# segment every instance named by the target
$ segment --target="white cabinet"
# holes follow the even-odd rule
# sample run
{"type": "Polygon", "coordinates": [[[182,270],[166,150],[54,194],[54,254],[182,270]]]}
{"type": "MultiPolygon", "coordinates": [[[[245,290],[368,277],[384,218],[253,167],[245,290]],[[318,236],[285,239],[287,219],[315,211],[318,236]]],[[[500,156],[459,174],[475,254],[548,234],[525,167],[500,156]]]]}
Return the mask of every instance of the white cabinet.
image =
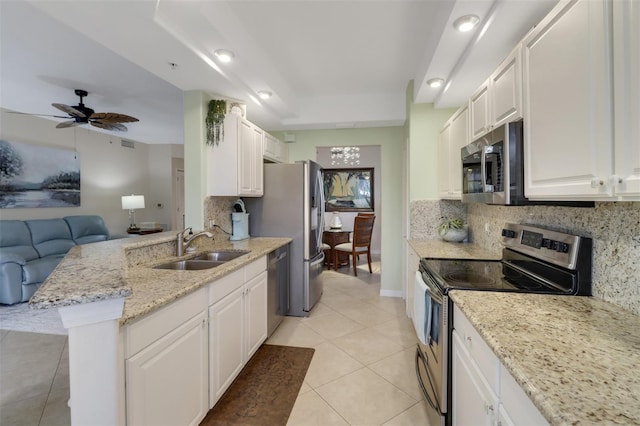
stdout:
{"type": "Polygon", "coordinates": [[[470,128],[471,140],[474,140],[488,132],[491,126],[489,99],[489,90],[490,80],[487,80],[484,84],[473,93],[469,100],[470,114],[470,128]]]}
{"type": "Polygon", "coordinates": [[[612,3],[613,14],[614,66],[614,119],[615,151],[614,174],[610,181],[616,194],[624,197],[623,199],[640,199],[640,78],[640,12],[640,8],[637,0],[617,0],[612,3]]]}
{"type": "Polygon", "coordinates": [[[209,297],[210,347],[209,407],[213,407],[248,361],[267,338],[267,284],[266,257],[262,257],[241,269],[211,284],[209,297]]]}
{"type": "Polygon", "coordinates": [[[263,173],[262,148],[264,132],[247,120],[234,114],[228,114],[224,121],[224,138],[218,145],[207,147],[207,194],[214,196],[263,196],[263,173]]]}
{"type": "Polygon", "coordinates": [[[468,106],[462,106],[448,121],[440,134],[438,151],[439,183],[439,197],[442,199],[449,199],[460,200],[462,187],[461,148],[467,144],[469,139],[468,126],[468,106]]]}
{"type": "Polygon", "coordinates": [[[452,377],[453,388],[452,401],[452,420],[454,425],[494,425],[496,421],[496,408],[498,404],[498,395],[487,381],[465,347],[460,335],[454,329],[453,334],[452,377]]]}
{"type": "Polygon", "coordinates": [[[535,28],[523,41],[524,97],[525,195],[531,199],[595,199],[611,196],[613,192],[609,180],[613,173],[612,80],[611,35],[609,25],[609,2],[605,0],[562,0],[535,28]]]}
{"type": "Polygon", "coordinates": [[[410,319],[413,315],[413,298],[415,275],[419,268],[420,257],[410,244],[407,241],[406,274],[405,292],[406,310],[406,314],[410,319]]]}
{"type": "Polygon", "coordinates": [[[457,425],[516,425],[520,424],[547,425],[548,423],[507,369],[503,365],[458,307],[454,305],[453,322],[454,326],[452,348],[452,424],[457,425]]]}
{"type": "Polygon", "coordinates": [[[125,328],[126,414],[128,424],[137,425],[152,425],[165,424],[198,425],[208,411],[208,330],[206,308],[206,291],[200,290],[125,328]]]}
{"type": "Polygon", "coordinates": [[[273,162],[280,163],[284,163],[288,162],[288,145],[284,143],[268,133],[265,132],[264,136],[263,155],[264,159],[273,162]]]}
{"type": "Polygon", "coordinates": [[[502,124],[522,118],[522,79],[521,48],[519,44],[504,60],[493,73],[476,91],[469,99],[470,117],[470,141],[477,139],[502,124]]]}

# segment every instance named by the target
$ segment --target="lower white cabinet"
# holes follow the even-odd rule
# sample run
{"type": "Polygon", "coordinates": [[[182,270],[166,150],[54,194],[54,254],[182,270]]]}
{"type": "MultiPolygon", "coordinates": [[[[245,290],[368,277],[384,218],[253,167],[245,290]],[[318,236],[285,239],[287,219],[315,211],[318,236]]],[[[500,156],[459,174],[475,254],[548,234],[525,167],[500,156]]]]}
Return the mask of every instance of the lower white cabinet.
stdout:
{"type": "MultiPolygon", "coordinates": [[[[160,335],[160,337],[125,360],[126,380],[126,411],[127,425],[158,425],[162,424],[183,425],[198,425],[208,412],[208,322],[206,308],[206,293],[199,293],[204,309],[200,308],[201,303],[182,303],[178,301],[175,306],[170,305],[146,318],[130,330],[126,330],[127,340],[125,351],[136,350],[141,335],[148,336],[160,335]],[[172,330],[174,318],[192,314],[188,310],[198,304],[198,313],[172,330]]],[[[188,302],[194,302],[194,297],[187,296],[188,302]]]]}
{"type": "Polygon", "coordinates": [[[454,326],[452,348],[452,425],[491,425],[496,426],[519,425],[548,425],[547,421],[530,399],[471,324],[458,307],[454,305],[454,326]]]}
{"type": "Polygon", "coordinates": [[[222,279],[211,284],[209,315],[210,366],[209,389],[209,408],[213,407],[267,337],[267,285],[266,256],[222,279]]]}
{"type": "Polygon", "coordinates": [[[498,397],[496,392],[481,373],[478,365],[473,359],[465,347],[460,335],[454,329],[453,337],[452,378],[453,386],[452,405],[453,425],[496,425],[496,408],[498,404],[498,397]]]}

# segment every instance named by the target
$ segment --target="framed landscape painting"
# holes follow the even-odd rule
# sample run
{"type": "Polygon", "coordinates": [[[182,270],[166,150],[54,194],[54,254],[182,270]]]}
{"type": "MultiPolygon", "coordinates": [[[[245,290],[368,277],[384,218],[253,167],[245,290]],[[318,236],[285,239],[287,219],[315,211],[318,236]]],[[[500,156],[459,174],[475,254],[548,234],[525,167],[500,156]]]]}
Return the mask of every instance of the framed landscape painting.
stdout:
{"type": "Polygon", "coordinates": [[[0,208],[80,207],[80,166],[77,151],[53,148],[0,140],[0,208]]]}
{"type": "Polygon", "coordinates": [[[374,211],[374,168],[343,168],[341,169],[323,169],[324,179],[325,209],[327,212],[338,211],[370,212],[374,211]]]}

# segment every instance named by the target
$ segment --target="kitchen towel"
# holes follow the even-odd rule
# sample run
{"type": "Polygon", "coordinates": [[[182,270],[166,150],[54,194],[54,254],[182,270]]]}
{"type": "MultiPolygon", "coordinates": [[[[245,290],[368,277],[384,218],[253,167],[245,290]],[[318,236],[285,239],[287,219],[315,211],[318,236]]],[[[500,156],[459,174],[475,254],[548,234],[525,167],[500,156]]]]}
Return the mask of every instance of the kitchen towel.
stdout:
{"type": "Polygon", "coordinates": [[[422,344],[427,345],[427,340],[428,332],[431,327],[430,321],[431,317],[431,303],[430,296],[428,292],[426,284],[423,282],[421,273],[417,271],[415,276],[414,287],[414,296],[413,319],[414,326],[418,338],[422,344]]]}

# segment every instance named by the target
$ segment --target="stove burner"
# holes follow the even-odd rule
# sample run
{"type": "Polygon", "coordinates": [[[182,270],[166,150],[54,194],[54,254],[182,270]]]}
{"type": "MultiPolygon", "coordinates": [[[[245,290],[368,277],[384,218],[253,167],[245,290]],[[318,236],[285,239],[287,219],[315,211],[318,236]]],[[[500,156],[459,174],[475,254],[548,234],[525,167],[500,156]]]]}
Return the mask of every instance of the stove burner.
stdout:
{"type": "Polygon", "coordinates": [[[479,286],[487,285],[491,285],[496,283],[495,279],[489,276],[460,271],[461,272],[454,272],[445,274],[443,278],[449,282],[478,285],[479,286]]]}

